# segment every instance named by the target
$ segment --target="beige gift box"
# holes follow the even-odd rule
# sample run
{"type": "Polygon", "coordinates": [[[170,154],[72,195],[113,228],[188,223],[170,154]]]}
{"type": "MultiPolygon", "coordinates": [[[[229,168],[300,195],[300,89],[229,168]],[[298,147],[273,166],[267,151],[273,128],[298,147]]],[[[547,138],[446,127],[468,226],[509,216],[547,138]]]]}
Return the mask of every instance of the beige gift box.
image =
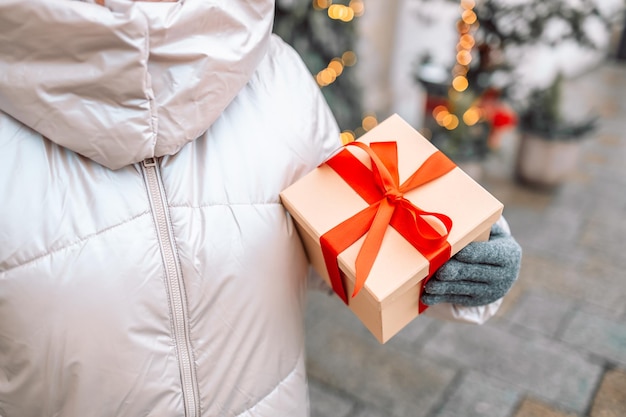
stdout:
{"type": "MultiPolygon", "coordinates": [[[[419,314],[419,303],[422,280],[428,276],[429,261],[390,225],[386,230],[381,247],[363,288],[355,297],[349,299],[349,307],[380,342],[384,343],[388,340],[419,314]]],[[[329,165],[323,164],[280,193],[282,202],[293,218],[310,261],[317,272],[331,285],[320,245],[320,236],[369,205],[329,165]]],[[[415,205],[426,211],[444,213],[454,222],[447,239],[453,255],[473,240],[487,240],[491,226],[501,215],[504,206],[481,186],[457,167],[445,175],[406,193],[405,197],[415,205]]],[[[401,183],[420,167],[437,149],[399,116],[394,114],[357,140],[364,143],[396,141],[398,150],[398,169],[401,183]]],[[[347,294],[352,295],[354,286],[356,258],[364,237],[339,254],[337,259],[347,294]]],[[[349,150],[362,162],[371,168],[369,158],[365,152],[350,145],[349,150]]]]}

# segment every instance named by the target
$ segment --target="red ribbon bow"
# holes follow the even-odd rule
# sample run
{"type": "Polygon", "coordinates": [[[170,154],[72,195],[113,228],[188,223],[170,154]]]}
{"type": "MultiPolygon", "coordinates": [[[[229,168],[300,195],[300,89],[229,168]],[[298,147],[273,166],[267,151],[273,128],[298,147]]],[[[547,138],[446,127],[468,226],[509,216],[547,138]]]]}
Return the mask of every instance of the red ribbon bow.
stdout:
{"type": "MultiPolygon", "coordinates": [[[[352,297],[356,296],[365,283],[382,243],[383,237],[388,225],[393,227],[413,246],[429,260],[429,277],[450,258],[450,246],[446,239],[452,226],[452,220],[444,214],[427,212],[417,207],[404,197],[405,193],[444,175],[454,168],[455,164],[439,151],[430,156],[403,184],[399,185],[397,146],[396,142],[372,142],[369,147],[361,142],[352,142],[347,146],[357,146],[367,153],[372,163],[371,170],[351,153],[345,149],[325,163],[340,175],[370,206],[336,226],[321,236],[320,240],[322,251],[333,289],[344,302],[348,305],[348,298],[341,278],[337,260],[338,255],[367,233],[366,238],[357,256],[355,268],[355,285],[352,297]],[[438,231],[423,217],[430,216],[439,220],[446,229],[445,233],[438,231]]],[[[420,302],[419,312],[427,307],[420,302]]],[[[421,283],[424,285],[428,278],[421,283]]]]}

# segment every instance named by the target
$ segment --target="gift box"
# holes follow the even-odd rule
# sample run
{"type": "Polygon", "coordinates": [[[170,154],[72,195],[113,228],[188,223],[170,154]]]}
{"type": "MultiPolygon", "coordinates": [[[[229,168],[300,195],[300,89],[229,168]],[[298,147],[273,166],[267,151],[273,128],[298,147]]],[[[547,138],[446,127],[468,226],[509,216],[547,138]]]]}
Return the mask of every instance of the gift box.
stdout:
{"type": "Polygon", "coordinates": [[[442,264],[471,241],[488,239],[491,226],[501,215],[504,205],[453,163],[398,115],[393,115],[357,140],[345,146],[327,161],[282,192],[281,201],[293,218],[311,264],[378,340],[383,344],[427,308],[420,303],[420,293],[425,282],[442,264]]]}

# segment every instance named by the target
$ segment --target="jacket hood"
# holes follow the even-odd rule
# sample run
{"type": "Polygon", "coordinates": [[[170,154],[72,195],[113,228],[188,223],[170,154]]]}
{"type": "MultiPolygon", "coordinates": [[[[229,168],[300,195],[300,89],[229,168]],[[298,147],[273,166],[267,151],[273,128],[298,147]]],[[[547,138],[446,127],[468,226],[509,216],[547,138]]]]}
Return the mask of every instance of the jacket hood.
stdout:
{"type": "Polygon", "coordinates": [[[54,142],[110,168],[115,169],[152,157],[173,154],[206,131],[247,82],[267,50],[273,19],[273,0],[246,1],[182,0],[173,3],[135,2],[124,0],[105,0],[103,7],[94,3],[68,0],[2,0],[0,4],[0,109],[54,142]]]}

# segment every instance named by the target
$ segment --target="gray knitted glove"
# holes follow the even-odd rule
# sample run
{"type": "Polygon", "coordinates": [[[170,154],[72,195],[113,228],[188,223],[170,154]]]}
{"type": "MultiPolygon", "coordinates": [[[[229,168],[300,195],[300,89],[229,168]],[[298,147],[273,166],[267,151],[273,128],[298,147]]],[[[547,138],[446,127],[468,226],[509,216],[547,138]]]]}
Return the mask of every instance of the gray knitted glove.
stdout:
{"type": "Polygon", "coordinates": [[[490,304],[506,294],[518,276],[522,253],[521,248],[514,238],[504,230],[500,225],[494,224],[491,229],[490,239],[485,242],[473,242],[461,250],[442,266],[426,284],[421,299],[424,304],[431,305],[443,302],[466,306],[478,306],[490,304]]]}

